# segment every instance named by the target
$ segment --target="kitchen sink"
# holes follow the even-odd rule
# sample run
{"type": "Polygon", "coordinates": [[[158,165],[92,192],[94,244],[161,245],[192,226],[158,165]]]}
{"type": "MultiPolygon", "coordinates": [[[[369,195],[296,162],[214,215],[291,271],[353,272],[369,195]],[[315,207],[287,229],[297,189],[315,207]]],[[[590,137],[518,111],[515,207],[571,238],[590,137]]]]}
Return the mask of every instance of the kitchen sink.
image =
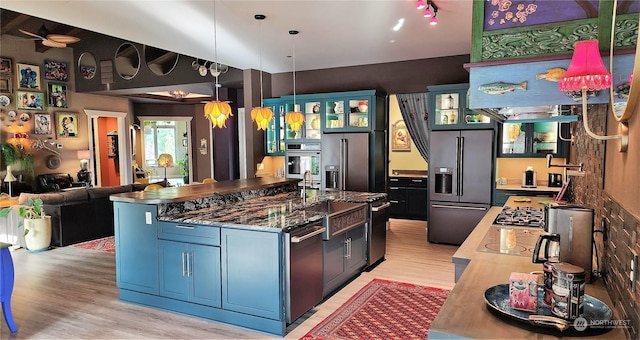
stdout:
{"type": "Polygon", "coordinates": [[[364,203],[360,203],[342,202],[327,200],[305,207],[303,211],[325,213],[323,220],[323,224],[326,228],[323,238],[327,240],[334,236],[360,226],[367,222],[368,216],[368,206],[364,203]]]}

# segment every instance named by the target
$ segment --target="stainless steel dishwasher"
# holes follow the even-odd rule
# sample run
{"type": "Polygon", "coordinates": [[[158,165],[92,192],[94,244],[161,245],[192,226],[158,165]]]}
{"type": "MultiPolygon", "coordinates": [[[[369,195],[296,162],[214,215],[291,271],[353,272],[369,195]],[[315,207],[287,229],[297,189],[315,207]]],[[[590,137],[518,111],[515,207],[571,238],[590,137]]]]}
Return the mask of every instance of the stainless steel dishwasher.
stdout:
{"type": "Polygon", "coordinates": [[[323,296],[323,253],[322,249],[323,235],[325,228],[320,221],[296,229],[289,233],[285,233],[285,250],[286,268],[285,272],[286,278],[285,293],[286,319],[288,324],[293,322],[321,301],[323,296]]]}
{"type": "MultiPolygon", "coordinates": [[[[367,267],[371,267],[383,261],[386,251],[386,237],[387,225],[389,221],[389,208],[392,204],[385,200],[379,200],[374,202],[370,203],[370,217],[367,232],[367,244],[368,248],[367,267]]],[[[367,268],[369,271],[371,268],[367,268]]]]}

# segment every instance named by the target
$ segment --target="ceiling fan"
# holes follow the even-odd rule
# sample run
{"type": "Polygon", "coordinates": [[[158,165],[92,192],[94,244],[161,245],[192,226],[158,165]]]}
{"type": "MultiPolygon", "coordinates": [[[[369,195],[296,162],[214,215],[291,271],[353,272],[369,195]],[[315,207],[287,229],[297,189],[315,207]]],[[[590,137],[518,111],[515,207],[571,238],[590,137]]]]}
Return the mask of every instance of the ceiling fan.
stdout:
{"type": "Polygon", "coordinates": [[[72,43],[78,42],[80,39],[76,37],[66,35],[58,34],[54,34],[50,33],[48,29],[43,24],[36,34],[22,29],[19,29],[20,32],[26,35],[42,40],[42,44],[45,46],[55,48],[63,48],[72,43]]]}

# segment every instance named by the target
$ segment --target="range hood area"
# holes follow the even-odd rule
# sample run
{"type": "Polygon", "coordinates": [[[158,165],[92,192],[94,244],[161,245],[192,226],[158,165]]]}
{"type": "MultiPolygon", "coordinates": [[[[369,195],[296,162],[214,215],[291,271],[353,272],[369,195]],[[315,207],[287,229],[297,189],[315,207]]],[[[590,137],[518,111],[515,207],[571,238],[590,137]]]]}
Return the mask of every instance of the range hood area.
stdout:
{"type": "MultiPolygon", "coordinates": [[[[480,63],[464,65],[470,72],[470,85],[468,99],[469,109],[490,117],[501,123],[512,121],[516,122],[547,121],[569,122],[578,120],[577,116],[572,113],[571,106],[581,104],[581,98],[560,91],[558,87],[558,69],[566,70],[570,63],[571,59],[556,59],[554,60],[519,62],[513,61],[509,63],[497,64],[480,63]]],[[[628,83],[629,73],[633,70],[634,54],[615,55],[612,73],[612,86],[614,90],[628,83]]],[[[602,90],[589,96],[587,104],[608,104],[610,100],[608,90],[602,90]]],[[[626,102],[625,95],[614,93],[614,103],[626,102]]],[[[609,57],[603,57],[604,64],[609,66],[609,57]]]]}

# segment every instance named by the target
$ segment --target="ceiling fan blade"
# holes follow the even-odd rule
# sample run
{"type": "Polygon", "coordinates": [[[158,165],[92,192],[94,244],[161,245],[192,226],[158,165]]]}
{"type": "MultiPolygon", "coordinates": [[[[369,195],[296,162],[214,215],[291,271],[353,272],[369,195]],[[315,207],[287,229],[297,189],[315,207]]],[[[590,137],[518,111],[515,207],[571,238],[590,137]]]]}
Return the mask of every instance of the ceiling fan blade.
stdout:
{"type": "Polygon", "coordinates": [[[20,32],[26,35],[33,37],[38,38],[42,40],[46,40],[46,38],[34,33],[23,30],[24,29],[19,29],[20,32]]]}
{"type": "Polygon", "coordinates": [[[63,48],[67,46],[65,43],[57,42],[52,40],[46,39],[42,41],[42,45],[54,48],[63,48]]]}
{"type": "Polygon", "coordinates": [[[80,41],[80,39],[76,37],[66,35],[56,34],[49,34],[45,37],[49,40],[51,40],[60,43],[69,44],[74,43],[80,41]]]}

